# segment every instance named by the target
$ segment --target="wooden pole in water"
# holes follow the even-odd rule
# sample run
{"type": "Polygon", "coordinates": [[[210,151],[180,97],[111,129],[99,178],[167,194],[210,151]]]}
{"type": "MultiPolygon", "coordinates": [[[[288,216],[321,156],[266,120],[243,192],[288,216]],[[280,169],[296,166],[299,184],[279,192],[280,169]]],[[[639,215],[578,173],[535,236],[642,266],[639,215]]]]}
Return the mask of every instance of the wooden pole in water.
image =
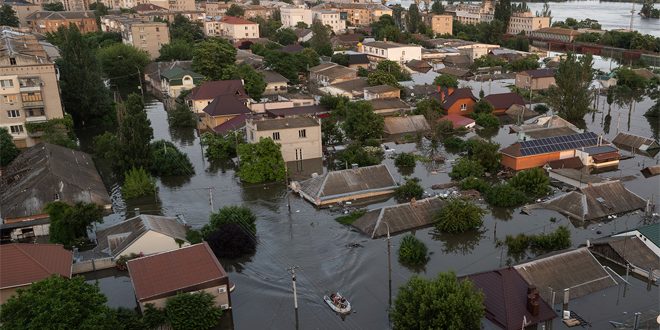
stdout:
{"type": "Polygon", "coordinates": [[[293,267],[289,267],[287,270],[291,272],[292,278],[292,284],[294,299],[294,308],[297,312],[298,308],[297,293],[296,283],[296,280],[295,269],[300,268],[297,266],[291,266],[293,267]]]}

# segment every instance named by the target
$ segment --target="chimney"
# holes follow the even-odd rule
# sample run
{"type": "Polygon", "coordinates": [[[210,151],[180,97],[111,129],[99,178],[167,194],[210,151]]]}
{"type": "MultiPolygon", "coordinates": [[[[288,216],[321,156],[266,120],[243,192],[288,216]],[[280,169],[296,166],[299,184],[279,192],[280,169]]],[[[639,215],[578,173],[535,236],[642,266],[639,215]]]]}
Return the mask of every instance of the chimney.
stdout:
{"type": "Polygon", "coordinates": [[[416,201],[417,202],[415,197],[412,197],[410,201],[410,205],[413,207],[417,206],[416,205],[416,201]]]}
{"type": "Polygon", "coordinates": [[[539,314],[540,309],[539,296],[538,289],[534,286],[529,286],[527,292],[527,311],[533,316],[538,316],[539,314]]]}

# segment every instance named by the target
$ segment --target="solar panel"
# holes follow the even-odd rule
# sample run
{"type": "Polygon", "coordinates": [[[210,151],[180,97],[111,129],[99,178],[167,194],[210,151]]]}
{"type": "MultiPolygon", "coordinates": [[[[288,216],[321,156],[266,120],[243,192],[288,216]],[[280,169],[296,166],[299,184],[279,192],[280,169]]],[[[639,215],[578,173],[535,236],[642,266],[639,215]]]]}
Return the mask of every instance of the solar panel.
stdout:
{"type": "Polygon", "coordinates": [[[570,135],[560,136],[520,142],[520,151],[521,155],[526,156],[545,153],[560,151],[592,146],[597,145],[598,138],[596,134],[591,132],[581,133],[570,135]]]}

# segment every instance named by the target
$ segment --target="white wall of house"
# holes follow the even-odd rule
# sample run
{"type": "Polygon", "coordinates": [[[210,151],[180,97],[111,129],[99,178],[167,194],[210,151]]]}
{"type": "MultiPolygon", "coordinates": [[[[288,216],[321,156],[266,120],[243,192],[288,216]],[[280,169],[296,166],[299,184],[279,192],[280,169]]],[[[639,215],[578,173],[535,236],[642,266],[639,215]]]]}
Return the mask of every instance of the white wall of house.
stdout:
{"type": "MultiPolygon", "coordinates": [[[[130,255],[131,253],[148,255],[156,253],[169,251],[181,248],[172,237],[153,231],[148,231],[126,249],[119,255],[117,257],[124,255],[130,255]]],[[[181,247],[189,246],[189,242],[184,242],[181,247]]]]}
{"type": "Polygon", "coordinates": [[[257,131],[255,124],[250,124],[250,122],[246,123],[247,139],[248,143],[256,143],[262,138],[271,138],[277,143],[281,145],[281,150],[284,161],[287,162],[321,158],[322,156],[322,144],[320,120],[319,125],[315,126],[290,128],[282,129],[257,131]],[[278,137],[274,138],[276,133],[278,137]]]}
{"type": "Polygon", "coordinates": [[[311,26],[313,21],[313,17],[312,12],[310,9],[291,7],[287,8],[281,8],[280,11],[281,17],[282,27],[286,28],[289,27],[295,27],[298,22],[303,22],[309,26],[311,26]]]}
{"type": "MultiPolygon", "coordinates": [[[[202,291],[211,294],[214,298],[216,306],[223,308],[225,307],[229,307],[229,290],[231,289],[226,286],[228,285],[220,285],[218,286],[213,286],[213,287],[196,291],[186,291],[184,288],[183,292],[197,292],[202,291]]],[[[169,297],[157,299],[151,300],[147,300],[140,302],[139,306],[141,311],[144,311],[146,307],[146,304],[153,304],[157,308],[164,309],[166,301],[169,297]]]]}

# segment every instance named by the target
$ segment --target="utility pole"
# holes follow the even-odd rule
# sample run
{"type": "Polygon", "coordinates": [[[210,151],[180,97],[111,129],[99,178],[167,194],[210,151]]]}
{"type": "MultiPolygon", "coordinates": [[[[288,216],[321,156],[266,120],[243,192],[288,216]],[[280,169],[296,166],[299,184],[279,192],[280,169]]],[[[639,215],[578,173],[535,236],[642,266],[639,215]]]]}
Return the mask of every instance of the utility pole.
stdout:
{"type": "Polygon", "coordinates": [[[136,66],[138,74],[139,81],[140,85],[140,89],[143,101],[144,101],[144,88],[143,88],[141,72],[140,68],[137,66],[136,66]]]}
{"type": "Polygon", "coordinates": [[[211,210],[211,212],[214,212],[213,195],[212,190],[213,192],[213,188],[212,187],[208,187],[209,193],[209,199],[211,210]]]}
{"type": "Polygon", "coordinates": [[[294,300],[294,307],[297,313],[298,308],[297,293],[296,283],[296,279],[295,270],[299,268],[298,266],[292,266],[286,269],[291,273],[292,277],[292,284],[294,300]]]}

